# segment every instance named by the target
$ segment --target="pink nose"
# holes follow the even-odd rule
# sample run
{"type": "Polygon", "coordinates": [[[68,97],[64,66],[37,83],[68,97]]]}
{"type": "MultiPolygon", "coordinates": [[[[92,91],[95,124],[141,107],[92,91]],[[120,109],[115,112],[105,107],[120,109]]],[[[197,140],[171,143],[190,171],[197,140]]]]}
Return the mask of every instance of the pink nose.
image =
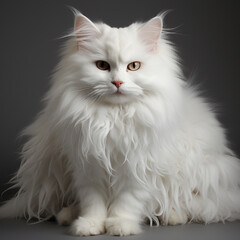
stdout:
{"type": "Polygon", "coordinates": [[[121,85],[122,83],[123,85],[123,81],[118,80],[116,81],[112,81],[112,85],[113,83],[118,89],[121,85]]]}

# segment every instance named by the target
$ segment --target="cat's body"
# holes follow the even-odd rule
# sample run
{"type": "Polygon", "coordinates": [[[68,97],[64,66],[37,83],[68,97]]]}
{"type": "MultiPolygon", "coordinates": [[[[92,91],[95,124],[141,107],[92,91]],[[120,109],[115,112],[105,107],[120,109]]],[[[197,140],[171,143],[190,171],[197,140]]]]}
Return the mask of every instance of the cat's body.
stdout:
{"type": "Polygon", "coordinates": [[[71,230],[75,235],[94,235],[106,232],[115,235],[126,235],[140,232],[140,224],[145,218],[166,224],[181,224],[191,220],[208,223],[219,221],[240,219],[240,165],[227,146],[224,132],[209,105],[188,84],[181,80],[181,74],[174,51],[167,41],[160,35],[162,27],[161,17],[154,18],[145,24],[134,24],[127,28],[115,29],[103,24],[94,24],[78,12],[76,16],[74,37],[68,41],[64,51],[63,58],[59,65],[51,88],[46,97],[46,106],[35,122],[24,131],[30,140],[24,146],[22,164],[15,179],[20,189],[18,197],[11,200],[0,209],[0,218],[9,217],[46,217],[57,216],[59,223],[68,223],[75,218],[71,230]]]}

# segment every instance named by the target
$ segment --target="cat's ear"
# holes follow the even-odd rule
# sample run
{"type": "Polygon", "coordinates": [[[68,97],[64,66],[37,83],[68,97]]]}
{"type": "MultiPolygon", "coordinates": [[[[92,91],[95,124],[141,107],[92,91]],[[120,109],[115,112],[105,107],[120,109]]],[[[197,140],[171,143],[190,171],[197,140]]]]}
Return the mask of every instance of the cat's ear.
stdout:
{"type": "Polygon", "coordinates": [[[74,33],[73,33],[76,38],[77,46],[79,47],[85,42],[87,42],[95,38],[96,38],[99,33],[99,31],[95,24],[85,16],[79,12],[77,11],[75,11],[75,16],[74,29],[74,33]]]}
{"type": "Polygon", "coordinates": [[[163,21],[161,16],[156,16],[144,24],[143,25],[139,30],[139,36],[141,40],[149,46],[150,50],[155,50],[159,39],[161,34],[163,25],[163,21]]]}

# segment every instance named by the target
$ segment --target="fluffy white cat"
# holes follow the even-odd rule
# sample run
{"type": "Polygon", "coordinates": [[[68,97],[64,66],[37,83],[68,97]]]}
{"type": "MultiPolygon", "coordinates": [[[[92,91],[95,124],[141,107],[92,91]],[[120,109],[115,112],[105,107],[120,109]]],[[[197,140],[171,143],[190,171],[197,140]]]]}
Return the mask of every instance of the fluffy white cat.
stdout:
{"type": "Polygon", "coordinates": [[[151,224],[183,224],[189,221],[209,223],[220,221],[240,219],[240,166],[239,161],[228,147],[223,129],[216,118],[212,108],[196,91],[185,82],[174,49],[166,39],[163,29],[162,14],[145,23],[135,23],[125,28],[112,28],[102,23],[94,23],[76,11],[74,30],[64,48],[61,60],[54,75],[51,88],[45,97],[45,107],[35,120],[23,133],[29,138],[23,148],[21,165],[14,179],[15,187],[19,187],[18,195],[0,208],[0,218],[23,217],[44,220],[55,215],[60,224],[71,224],[71,232],[75,235],[96,235],[106,232],[112,235],[126,235],[140,233],[142,222],[149,218],[151,224]]]}

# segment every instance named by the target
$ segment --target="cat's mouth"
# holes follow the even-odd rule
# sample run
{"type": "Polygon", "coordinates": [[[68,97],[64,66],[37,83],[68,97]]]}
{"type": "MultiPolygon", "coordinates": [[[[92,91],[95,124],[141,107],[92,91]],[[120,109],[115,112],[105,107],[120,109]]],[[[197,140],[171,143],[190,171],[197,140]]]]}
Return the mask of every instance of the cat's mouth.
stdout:
{"type": "Polygon", "coordinates": [[[114,95],[118,95],[116,96],[120,95],[124,95],[123,94],[118,88],[113,94],[114,95]]]}

